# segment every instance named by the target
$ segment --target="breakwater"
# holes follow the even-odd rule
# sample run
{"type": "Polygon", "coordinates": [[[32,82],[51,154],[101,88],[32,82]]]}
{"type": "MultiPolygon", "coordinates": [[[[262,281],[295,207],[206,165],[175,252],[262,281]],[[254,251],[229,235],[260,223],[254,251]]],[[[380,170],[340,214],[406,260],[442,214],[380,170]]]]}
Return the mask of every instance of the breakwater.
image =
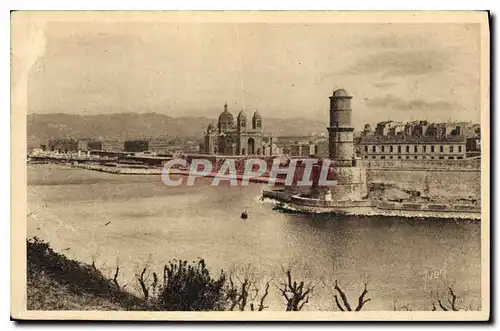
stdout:
{"type": "MultiPolygon", "coordinates": [[[[121,175],[162,175],[162,168],[135,168],[120,166],[119,167],[85,163],[77,163],[69,165],[73,167],[96,171],[104,172],[121,175]]],[[[278,177],[273,184],[268,176],[254,177],[247,177],[242,174],[230,175],[222,175],[216,172],[212,172],[202,177],[213,178],[218,178],[222,180],[236,180],[239,184],[244,180],[248,179],[249,182],[279,185],[284,185],[284,179],[278,177]]],[[[190,173],[189,169],[179,169],[171,168],[168,174],[170,175],[189,176],[190,173]]]]}

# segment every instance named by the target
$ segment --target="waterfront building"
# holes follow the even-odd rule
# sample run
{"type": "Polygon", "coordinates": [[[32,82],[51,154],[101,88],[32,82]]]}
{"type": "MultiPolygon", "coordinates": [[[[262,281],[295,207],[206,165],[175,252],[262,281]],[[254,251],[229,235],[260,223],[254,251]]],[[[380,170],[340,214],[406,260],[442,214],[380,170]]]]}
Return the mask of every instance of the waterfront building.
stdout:
{"type": "Polygon", "coordinates": [[[471,137],[467,138],[466,145],[466,153],[467,157],[476,157],[481,155],[481,141],[479,136],[474,136],[476,137],[471,137]]]}
{"type": "Polygon", "coordinates": [[[116,140],[104,140],[102,141],[101,142],[101,150],[106,151],[114,151],[119,152],[124,151],[124,141],[116,140]]]}
{"type": "Polygon", "coordinates": [[[362,137],[359,148],[362,159],[377,160],[435,160],[452,159],[457,160],[466,158],[466,138],[462,136],[451,136],[445,137],[439,136],[435,137],[423,136],[387,136],[374,135],[362,137]]]}
{"type": "Polygon", "coordinates": [[[384,121],[379,123],[378,123],[375,130],[375,134],[378,135],[384,135],[382,136],[391,135],[397,135],[402,133],[400,132],[404,132],[404,124],[400,122],[392,121],[384,121]]]}
{"type": "Polygon", "coordinates": [[[124,150],[125,152],[138,153],[145,152],[149,150],[149,141],[146,139],[138,139],[134,140],[125,140],[124,145],[124,150]]]}
{"type": "Polygon", "coordinates": [[[124,143],[123,141],[113,140],[91,140],[87,141],[88,150],[97,151],[118,152],[120,152],[124,150],[124,143]]]}
{"type": "MultiPolygon", "coordinates": [[[[229,111],[227,103],[224,106],[224,111],[219,115],[217,126],[210,124],[205,132],[203,142],[203,153],[208,154],[233,155],[264,155],[265,145],[263,144],[264,140],[264,136],[262,128],[262,118],[258,111],[255,111],[249,123],[247,116],[243,110],[240,111],[235,122],[233,116],[229,111]]],[[[273,145],[272,138],[270,142],[266,145],[273,145]]]]}
{"type": "Polygon", "coordinates": [[[56,138],[48,141],[47,146],[48,151],[59,153],[69,153],[78,152],[80,144],[79,145],[79,140],[70,138],[56,138]]]}
{"type": "Polygon", "coordinates": [[[478,156],[479,152],[476,146],[480,143],[480,131],[479,126],[468,122],[429,123],[428,121],[413,121],[402,125],[398,122],[389,121],[385,121],[377,124],[376,132],[370,133],[366,125],[357,144],[356,152],[362,159],[369,160],[455,160],[464,159],[471,156],[478,156]],[[476,145],[473,141],[477,141],[476,145]]]}

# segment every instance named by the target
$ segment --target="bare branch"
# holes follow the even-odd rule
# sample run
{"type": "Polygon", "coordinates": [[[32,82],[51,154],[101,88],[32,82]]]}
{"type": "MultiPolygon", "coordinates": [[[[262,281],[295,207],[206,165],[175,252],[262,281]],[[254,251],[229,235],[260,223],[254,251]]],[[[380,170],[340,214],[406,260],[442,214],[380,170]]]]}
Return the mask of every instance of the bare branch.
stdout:
{"type": "Polygon", "coordinates": [[[146,300],[149,298],[149,288],[145,283],[144,275],[146,272],[147,268],[145,267],[141,273],[140,276],[137,276],[137,279],[140,285],[143,292],[144,296],[146,300]]]}
{"type": "Polygon", "coordinates": [[[367,290],[367,285],[368,284],[364,283],[364,289],[362,293],[359,297],[358,300],[358,305],[355,310],[356,311],[360,311],[365,304],[369,301],[371,301],[371,298],[369,298],[365,300],[364,298],[368,291],[367,290]]]}
{"type": "Polygon", "coordinates": [[[449,287],[449,293],[451,297],[451,302],[449,298],[448,301],[450,302],[451,308],[453,311],[457,311],[459,310],[456,306],[456,301],[458,297],[455,295],[451,287],[449,287]]]}
{"type": "Polygon", "coordinates": [[[440,307],[443,311],[448,311],[448,310],[442,303],[440,299],[438,299],[438,303],[440,307]]]}
{"type": "Polygon", "coordinates": [[[338,285],[338,281],[336,279],[335,281],[335,289],[339,294],[342,300],[347,311],[352,311],[352,309],[348,301],[347,297],[344,292],[340,289],[338,285]]]}
{"type": "Polygon", "coordinates": [[[116,285],[119,290],[120,288],[120,286],[117,280],[117,279],[119,272],[120,269],[118,265],[117,264],[116,269],[113,280],[114,284],[116,285]]]}
{"type": "Polygon", "coordinates": [[[341,311],[345,311],[345,310],[340,303],[338,299],[337,295],[334,295],[335,301],[337,306],[341,311]]]}
{"type": "Polygon", "coordinates": [[[263,296],[262,296],[258,307],[258,311],[263,311],[268,306],[264,306],[264,302],[266,297],[267,297],[269,288],[269,281],[266,285],[265,292],[263,296]]]}

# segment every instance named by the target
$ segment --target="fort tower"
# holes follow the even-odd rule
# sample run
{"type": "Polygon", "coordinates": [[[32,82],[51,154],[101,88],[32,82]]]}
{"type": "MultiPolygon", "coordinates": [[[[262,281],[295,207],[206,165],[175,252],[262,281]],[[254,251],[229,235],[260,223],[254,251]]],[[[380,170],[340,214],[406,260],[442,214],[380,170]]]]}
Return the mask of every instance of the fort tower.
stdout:
{"type": "Polygon", "coordinates": [[[353,134],[354,128],[351,121],[352,117],[351,101],[352,97],[343,89],[336,89],[329,98],[330,100],[330,123],[328,128],[329,134],[329,157],[337,166],[352,166],[352,161],[354,154],[354,149],[353,134]]]}

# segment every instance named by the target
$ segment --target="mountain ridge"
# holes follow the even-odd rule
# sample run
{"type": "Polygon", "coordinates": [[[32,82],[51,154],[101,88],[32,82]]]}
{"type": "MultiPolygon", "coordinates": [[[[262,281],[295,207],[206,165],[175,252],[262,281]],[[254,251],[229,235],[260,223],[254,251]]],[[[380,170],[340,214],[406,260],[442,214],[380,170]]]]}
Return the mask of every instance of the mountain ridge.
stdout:
{"type": "MultiPolygon", "coordinates": [[[[63,137],[69,137],[78,139],[91,138],[98,140],[122,140],[161,136],[165,136],[195,140],[201,139],[208,125],[217,122],[217,118],[204,116],[188,117],[173,117],[155,112],[141,113],[126,112],[126,113],[80,115],[61,113],[53,113],[43,114],[33,113],[27,115],[27,139],[28,147],[37,147],[51,139],[63,137]]],[[[292,118],[288,119],[263,117],[263,124],[264,132],[273,133],[279,136],[300,136],[327,133],[327,120],[322,120],[302,118],[292,118]]]]}

